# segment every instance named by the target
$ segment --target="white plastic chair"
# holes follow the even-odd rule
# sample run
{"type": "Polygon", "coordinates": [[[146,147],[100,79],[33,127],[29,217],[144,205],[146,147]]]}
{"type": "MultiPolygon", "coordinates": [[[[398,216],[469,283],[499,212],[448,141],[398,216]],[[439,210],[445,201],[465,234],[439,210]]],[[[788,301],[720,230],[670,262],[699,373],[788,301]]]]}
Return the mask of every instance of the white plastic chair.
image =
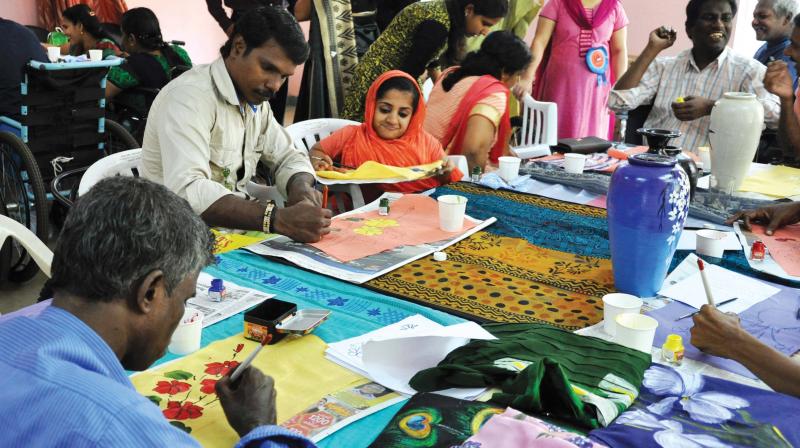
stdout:
{"type": "Polygon", "coordinates": [[[20,223],[4,215],[0,215],[0,247],[3,246],[7,238],[10,237],[18,241],[36,263],[44,274],[51,277],[51,267],[53,256],[53,252],[32,232],[26,227],[20,223]]]}
{"type": "MultiPolygon", "coordinates": [[[[351,120],[331,118],[322,118],[302,121],[285,127],[291,137],[294,144],[297,149],[309,151],[317,142],[326,137],[335,131],[347,125],[357,125],[361,123],[351,120]]],[[[329,190],[336,193],[347,193],[350,195],[354,208],[362,207],[365,203],[361,189],[359,185],[353,184],[330,185],[329,190]]],[[[337,194],[337,204],[340,213],[345,212],[343,195],[337,194]]]]}
{"type": "Polygon", "coordinates": [[[558,117],[556,103],[535,101],[530,95],[526,95],[522,102],[522,125],[519,144],[510,148],[512,152],[521,158],[528,158],[551,155],[550,146],[557,145],[557,123],[558,117]]]}
{"type": "MultiPolygon", "coordinates": [[[[90,166],[82,176],[79,186],[78,196],[84,195],[98,182],[107,177],[117,176],[121,175],[138,177],[141,164],[141,147],[112,154],[101,159],[90,166]]],[[[282,207],[284,203],[284,198],[275,187],[261,185],[251,181],[249,181],[246,187],[248,194],[261,202],[265,202],[268,200],[274,200],[278,206],[282,207]]]]}

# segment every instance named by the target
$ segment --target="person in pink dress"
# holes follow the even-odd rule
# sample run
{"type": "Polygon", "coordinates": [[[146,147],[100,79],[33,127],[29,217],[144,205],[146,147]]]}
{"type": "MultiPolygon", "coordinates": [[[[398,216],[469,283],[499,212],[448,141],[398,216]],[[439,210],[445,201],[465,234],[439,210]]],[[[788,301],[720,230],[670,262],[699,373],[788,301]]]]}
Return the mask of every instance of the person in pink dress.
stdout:
{"type": "Polygon", "coordinates": [[[619,0],[549,0],[542,10],[532,45],[533,62],[514,93],[530,92],[532,83],[534,97],[540,101],[554,102],[558,104],[558,138],[578,138],[590,136],[608,138],[610,134],[610,112],[606,105],[612,84],[627,70],[627,52],[626,39],[628,19],[619,0]]]}

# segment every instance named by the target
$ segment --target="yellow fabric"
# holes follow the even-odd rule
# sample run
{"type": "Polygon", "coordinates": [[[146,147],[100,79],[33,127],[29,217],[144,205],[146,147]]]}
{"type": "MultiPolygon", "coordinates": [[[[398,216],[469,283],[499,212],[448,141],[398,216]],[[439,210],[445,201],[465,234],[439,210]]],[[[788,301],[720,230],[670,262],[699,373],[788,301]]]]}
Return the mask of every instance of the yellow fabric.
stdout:
{"type": "MultiPolygon", "coordinates": [[[[189,402],[202,407],[202,415],[197,418],[170,421],[191,428],[190,434],[204,446],[213,447],[233,447],[239,438],[235,432],[228,424],[218,400],[213,393],[204,393],[200,390],[204,385],[219,379],[224,372],[219,372],[222,363],[233,361],[242,362],[259,343],[244,339],[240,334],[216,342],[188,356],[132,376],[131,381],[139,392],[155,401],[163,411],[168,405],[168,401],[189,402]],[[154,391],[162,381],[162,386],[173,384],[174,380],[182,384],[174,385],[175,395],[154,391]],[[205,373],[216,366],[212,373],[205,373]],[[189,390],[184,384],[192,386],[189,390]]],[[[312,405],[325,395],[364,383],[365,378],[333,363],[324,358],[325,343],[316,336],[308,335],[301,337],[288,337],[276,344],[265,346],[252,364],[274,378],[277,392],[277,422],[284,422],[312,405]]]]}
{"type": "Polygon", "coordinates": [[[478,103],[480,104],[476,104],[470,112],[470,117],[474,115],[479,115],[484,117],[491,121],[495,128],[497,128],[500,122],[502,115],[500,111],[493,107],[486,104],[482,104],[478,103]]]}
{"type": "Polygon", "coordinates": [[[336,180],[351,180],[355,181],[366,180],[401,179],[409,181],[421,179],[432,175],[435,170],[439,169],[442,165],[442,161],[440,160],[435,162],[427,164],[408,167],[396,167],[382,164],[372,161],[365,162],[356,169],[345,172],[329,171],[317,171],[316,175],[321,178],[336,180]]]}
{"type": "Polygon", "coordinates": [[[792,168],[784,166],[775,165],[759,170],[750,176],[746,177],[739,190],[747,192],[754,192],[776,197],[790,197],[796,195],[800,195],[800,169],[792,168]]]}
{"type": "Polygon", "coordinates": [[[219,254],[227,252],[254,244],[269,238],[275,235],[256,231],[252,231],[243,233],[238,233],[225,229],[215,229],[211,229],[215,237],[215,244],[214,253],[219,254]]]}

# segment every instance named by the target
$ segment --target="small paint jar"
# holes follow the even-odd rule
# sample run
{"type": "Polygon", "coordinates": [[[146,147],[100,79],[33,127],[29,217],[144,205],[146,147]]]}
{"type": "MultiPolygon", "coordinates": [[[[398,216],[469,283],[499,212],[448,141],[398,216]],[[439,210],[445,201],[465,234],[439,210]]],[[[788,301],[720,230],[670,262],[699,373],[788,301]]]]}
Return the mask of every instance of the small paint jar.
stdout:
{"type": "Polygon", "coordinates": [[[673,365],[680,365],[684,357],[684,348],[681,336],[676,334],[669,334],[667,337],[665,342],[662,346],[662,359],[666,362],[673,365]]]}
{"type": "Polygon", "coordinates": [[[762,241],[758,240],[752,244],[751,251],[750,259],[754,261],[762,261],[765,259],[766,251],[766,246],[762,241]]]}
{"type": "Polygon", "coordinates": [[[217,302],[221,302],[225,295],[225,289],[224,285],[223,280],[219,279],[212,279],[211,286],[208,290],[208,296],[211,301],[217,302]]]}
{"type": "Polygon", "coordinates": [[[379,209],[378,211],[379,215],[384,216],[388,216],[389,214],[390,209],[389,200],[388,198],[382,198],[379,203],[379,209]]]}
{"type": "Polygon", "coordinates": [[[479,183],[482,171],[480,167],[476,166],[477,167],[474,167],[472,171],[470,180],[474,183],[479,183]]]}

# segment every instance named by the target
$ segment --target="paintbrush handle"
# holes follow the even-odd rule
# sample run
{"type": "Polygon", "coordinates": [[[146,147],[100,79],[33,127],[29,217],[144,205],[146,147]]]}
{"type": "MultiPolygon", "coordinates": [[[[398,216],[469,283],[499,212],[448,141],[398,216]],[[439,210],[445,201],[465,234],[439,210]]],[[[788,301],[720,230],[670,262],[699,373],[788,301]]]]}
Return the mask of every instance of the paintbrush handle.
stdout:
{"type": "Polygon", "coordinates": [[[236,382],[243,372],[245,370],[248,368],[256,356],[261,350],[264,347],[260,343],[255,350],[238,366],[231,376],[231,382],[236,382]]]}
{"type": "Polygon", "coordinates": [[[712,306],[716,306],[707,276],[705,269],[701,269],[700,271],[703,284],[708,304],[712,306]]]}

